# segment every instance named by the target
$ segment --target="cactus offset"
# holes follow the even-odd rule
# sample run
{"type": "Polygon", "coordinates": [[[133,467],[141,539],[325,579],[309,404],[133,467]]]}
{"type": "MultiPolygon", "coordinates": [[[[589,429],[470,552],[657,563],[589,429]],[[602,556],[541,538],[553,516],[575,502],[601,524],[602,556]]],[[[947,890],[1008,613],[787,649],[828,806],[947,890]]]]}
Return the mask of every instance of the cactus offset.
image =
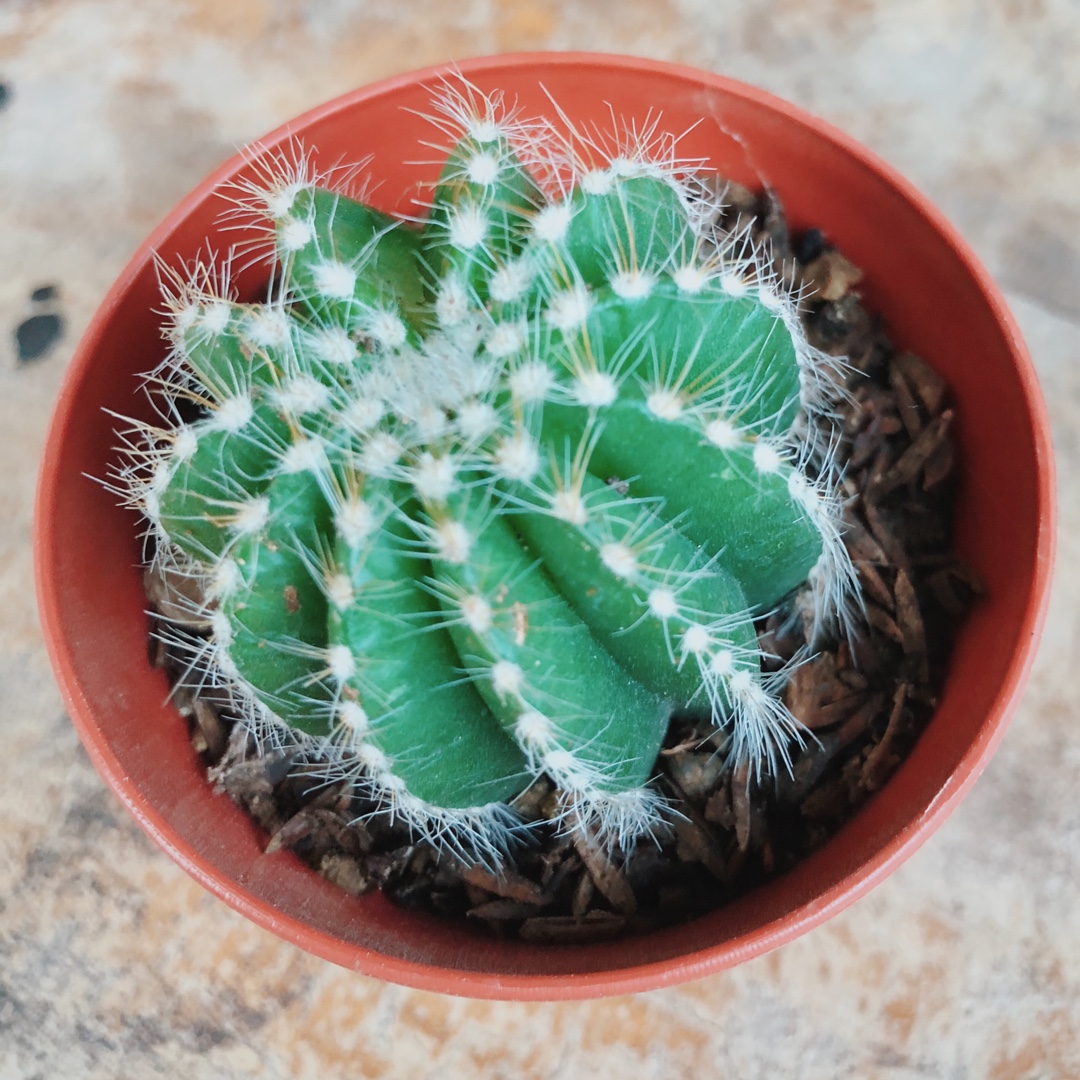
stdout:
{"type": "Polygon", "coordinates": [[[803,416],[822,412],[832,386],[831,363],[806,345],[792,300],[744,236],[718,242],[709,232],[702,186],[654,131],[584,160],[544,124],[507,115],[497,101],[444,87],[433,120],[453,141],[422,225],[390,218],[319,182],[304,155],[244,190],[240,208],[266,226],[276,268],[268,302],[238,305],[212,267],[172,281],[171,355],[151,379],[175,425],[145,429],[124,470],[127,497],[151,521],[159,554],[201,579],[213,634],[201,658],[208,675],[235,687],[256,732],[302,750],[434,840],[479,855],[496,855],[515,825],[511,801],[541,773],[556,781],[568,813],[587,818],[615,846],[658,823],[663,800],[647,785],[672,711],[699,712],[730,733],[727,751],[760,773],[785,760],[800,728],[774,693],[782,676],[764,676],[753,620],[810,579],[820,625],[842,619],[856,592],[839,534],[827,443],[803,416]],[[181,423],[178,398],[197,401],[201,417],[181,423]]]}

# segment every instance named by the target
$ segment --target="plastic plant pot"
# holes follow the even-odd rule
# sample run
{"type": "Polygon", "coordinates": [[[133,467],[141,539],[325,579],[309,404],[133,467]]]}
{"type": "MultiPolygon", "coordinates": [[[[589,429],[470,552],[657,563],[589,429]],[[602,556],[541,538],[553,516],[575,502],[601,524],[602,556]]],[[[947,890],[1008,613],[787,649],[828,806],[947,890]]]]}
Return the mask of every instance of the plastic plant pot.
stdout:
{"type": "MultiPolygon", "coordinates": [[[[184,199],[144,242],[108,293],[74,356],[58,401],[40,478],[35,537],[37,588],[47,644],[70,714],[97,769],[151,837],[197,880],[256,923],[324,958],[372,976],[434,991],[489,998],[566,999],[635,992],[692,979],[762,954],[809,930],[859,898],[905,860],[943,822],[977,778],[1000,740],[1026,680],[1046,610],[1055,530],[1054,483],[1047,421],[1031,362],[999,293],[966,245],[921,194],[857,143],[787,103],[729,79],[672,65],[615,56],[553,53],[477,59],[454,67],[483,91],[501,90],[531,115],[549,115],[553,98],[575,124],[607,123],[610,111],[639,120],[662,113],[664,129],[686,133],[679,149],[742,184],[775,188],[795,230],[818,226],[866,274],[861,288],[867,307],[883,318],[897,346],[921,354],[947,379],[956,408],[960,471],[954,545],[986,583],[987,595],[967,618],[956,640],[936,715],[898,772],[833,838],[790,871],[728,905],[684,925],[583,947],[554,947],[491,939],[476,927],[397,909],[378,892],[355,898],[324,880],[288,851],[264,855],[265,838],[241,809],[211,789],[183,722],[167,702],[167,676],[149,665],[137,519],[88,476],[105,476],[114,454],[113,420],[104,410],[145,416],[136,373],[152,368],[162,354],[154,253],[171,262],[237,242],[237,234],[221,232],[219,188],[251,168],[241,155],[229,161],[184,199]]],[[[428,69],[357,90],[298,118],[260,141],[270,152],[298,136],[327,164],[372,155],[373,201],[386,211],[418,212],[409,200],[438,167],[410,164],[430,130],[419,116],[444,69],[428,69]]],[[[254,268],[239,280],[253,295],[266,270],[254,268]]]]}

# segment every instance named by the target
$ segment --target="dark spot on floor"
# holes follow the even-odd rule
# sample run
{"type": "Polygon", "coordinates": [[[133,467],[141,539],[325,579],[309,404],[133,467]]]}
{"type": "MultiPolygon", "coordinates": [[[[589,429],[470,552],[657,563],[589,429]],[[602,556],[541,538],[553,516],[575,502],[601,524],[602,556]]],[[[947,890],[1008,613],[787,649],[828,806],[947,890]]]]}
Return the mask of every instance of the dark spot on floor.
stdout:
{"type": "Polygon", "coordinates": [[[17,358],[20,363],[31,362],[44,356],[60,339],[63,333],[63,321],[58,314],[41,314],[29,317],[19,324],[15,332],[17,351],[17,358]]]}
{"type": "Polygon", "coordinates": [[[85,841],[93,834],[118,828],[120,820],[117,814],[115,801],[105,789],[99,788],[83,796],[69,806],[64,816],[63,825],[74,836],[85,841]]]}
{"type": "Polygon", "coordinates": [[[6,83],[0,81],[0,111],[6,108],[10,101],[11,95],[10,86],[6,83]]]}
{"type": "Polygon", "coordinates": [[[58,295],[58,287],[54,284],[47,284],[36,288],[32,291],[30,299],[34,302],[45,302],[57,299],[58,295]]]}

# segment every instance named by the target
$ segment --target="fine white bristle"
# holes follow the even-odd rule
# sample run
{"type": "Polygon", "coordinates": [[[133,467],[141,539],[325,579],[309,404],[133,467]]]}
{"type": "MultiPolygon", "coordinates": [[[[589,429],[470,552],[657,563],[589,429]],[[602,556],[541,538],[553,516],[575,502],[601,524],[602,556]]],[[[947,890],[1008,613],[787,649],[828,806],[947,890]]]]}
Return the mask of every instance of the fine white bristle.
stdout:
{"type": "Polygon", "coordinates": [[[246,338],[257,348],[274,348],[283,347],[290,339],[290,323],[287,314],[279,308],[265,307],[251,312],[244,318],[242,330],[246,338]]]}
{"type": "Polygon", "coordinates": [[[554,729],[550,719],[536,710],[528,709],[519,715],[514,725],[514,733],[520,744],[528,750],[541,753],[549,747],[554,735],[554,729]]]}
{"type": "Polygon", "coordinates": [[[214,566],[207,588],[207,598],[215,600],[225,600],[233,596],[239,589],[243,583],[243,578],[241,570],[237,562],[231,558],[223,558],[214,566]]]}
{"type": "Polygon", "coordinates": [[[470,310],[469,294],[465,285],[458,277],[446,277],[440,284],[435,303],[436,315],[439,325],[445,328],[452,328],[460,325],[468,317],[470,310]]]}
{"type": "Polygon", "coordinates": [[[175,461],[181,463],[189,461],[195,454],[198,448],[198,437],[190,427],[184,426],[177,429],[174,435],[172,446],[172,454],[175,461]]]}
{"type": "Polygon", "coordinates": [[[734,655],[730,650],[722,649],[713,654],[709,661],[709,669],[715,674],[721,676],[727,676],[732,672],[734,665],[734,655]]]}
{"type": "Polygon", "coordinates": [[[312,351],[318,359],[330,364],[347,364],[355,362],[358,356],[357,346],[343,327],[332,326],[312,331],[310,339],[312,351]]]}
{"type": "Polygon", "coordinates": [[[280,458],[279,466],[280,472],[287,475],[305,472],[318,472],[325,468],[326,464],[325,452],[322,443],[316,438],[300,437],[295,440],[280,458]]]}
{"type": "Polygon", "coordinates": [[[379,344],[385,348],[392,349],[400,348],[407,339],[407,328],[404,322],[396,312],[390,311],[378,311],[371,316],[367,330],[371,337],[379,344]]]}
{"type": "Polygon", "coordinates": [[[516,663],[506,660],[498,660],[492,666],[490,675],[493,688],[500,698],[515,697],[520,694],[524,681],[524,675],[521,668],[516,663]]]}
{"type": "Polygon", "coordinates": [[[497,359],[504,359],[519,351],[525,346],[527,339],[527,332],[524,324],[516,323],[497,323],[489,332],[485,340],[485,348],[490,355],[497,359]]]}
{"type": "Polygon", "coordinates": [[[382,774],[388,773],[390,764],[388,757],[381,749],[369,742],[364,744],[356,750],[357,761],[365,768],[373,773],[382,774]]]}
{"type": "Polygon", "coordinates": [[[370,475],[378,477],[387,477],[399,463],[403,453],[403,447],[398,440],[386,432],[376,431],[368,440],[361,451],[360,460],[363,469],[370,475]]]}
{"type": "Polygon", "coordinates": [[[365,396],[361,396],[350,402],[342,412],[342,418],[348,427],[358,434],[363,434],[372,430],[382,418],[385,412],[384,402],[380,398],[365,396]]]}
{"type": "Polygon", "coordinates": [[[682,637],[682,645],[685,652],[695,655],[699,655],[705,652],[710,644],[710,636],[706,628],[698,624],[691,624],[684,631],[682,637]]]}
{"type": "Polygon", "coordinates": [[[277,405],[285,412],[297,416],[306,416],[324,409],[330,397],[330,391],[328,387],[310,375],[302,374],[290,379],[281,386],[274,395],[277,405]]]}
{"type": "Polygon", "coordinates": [[[498,413],[493,406],[485,402],[475,400],[467,402],[459,409],[456,420],[458,429],[465,438],[471,442],[480,442],[498,428],[500,421],[498,413]]]}
{"type": "Polygon", "coordinates": [[[613,275],[610,280],[611,289],[623,299],[634,300],[647,298],[652,292],[656,284],[656,279],[654,275],[646,271],[638,270],[623,270],[613,275]]]}
{"type": "Polygon", "coordinates": [[[616,177],[609,169],[590,169],[581,178],[580,187],[586,193],[594,195],[605,195],[611,192],[614,186],[616,177]]]}

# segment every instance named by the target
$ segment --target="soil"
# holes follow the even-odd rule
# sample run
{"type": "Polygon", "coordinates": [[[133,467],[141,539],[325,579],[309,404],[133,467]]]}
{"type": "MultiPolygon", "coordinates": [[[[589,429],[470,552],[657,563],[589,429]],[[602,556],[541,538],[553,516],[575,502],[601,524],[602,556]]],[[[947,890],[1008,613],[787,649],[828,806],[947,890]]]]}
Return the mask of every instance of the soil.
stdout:
{"type": "MultiPolygon", "coordinates": [[[[498,874],[435,852],[338,785],[328,787],[295,766],[288,753],[260,754],[220,691],[183,685],[186,656],[160,624],[183,622],[190,607],[175,601],[176,582],[147,574],[147,592],[156,611],[151,657],[172,674],[177,704],[216,787],[245,808],[267,833],[267,852],[288,848],[324,876],[354,895],[378,888],[401,906],[473,921],[498,936],[548,943],[581,943],[683,921],[723,904],[789,868],[833,835],[895,772],[934,712],[954,629],[981,587],[949,547],[955,457],[947,386],[921,358],[894,349],[883,327],[862,305],[857,289],[862,274],[816,229],[790,236],[779,201],[729,184],[720,229],[752,228],[756,239],[771,242],[777,270],[806,296],[804,323],[811,344],[847,361],[849,400],[839,402],[846,530],[844,536],[865,593],[865,614],[849,640],[837,641],[797,668],[785,691],[786,704],[812,735],[793,755],[792,768],[766,780],[732,768],[717,751],[723,736],[675,717],[660,756],[656,783],[675,807],[667,833],[615,858],[603,853],[583,827],[560,831],[542,822],[558,811],[558,792],[542,777],[517,802],[525,817],[538,822],[535,841],[498,874]]],[[[797,595],[758,628],[762,646],[781,663],[805,644],[805,613],[797,595]]]]}

